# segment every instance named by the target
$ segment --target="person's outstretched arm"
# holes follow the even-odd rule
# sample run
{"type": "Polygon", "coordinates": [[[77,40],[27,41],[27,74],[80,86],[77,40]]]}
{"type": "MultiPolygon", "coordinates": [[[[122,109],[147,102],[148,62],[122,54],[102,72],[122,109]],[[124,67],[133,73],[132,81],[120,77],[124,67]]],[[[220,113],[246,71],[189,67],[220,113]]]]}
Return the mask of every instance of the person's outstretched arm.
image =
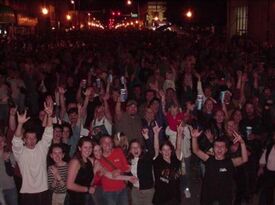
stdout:
{"type": "Polygon", "coordinates": [[[233,158],[232,159],[233,165],[236,167],[241,165],[247,162],[248,160],[248,156],[246,146],[244,141],[240,135],[235,131],[233,133],[234,138],[235,137],[233,142],[234,144],[236,143],[240,143],[241,149],[241,157],[233,158]]]}
{"type": "Polygon", "coordinates": [[[198,137],[201,135],[202,131],[197,130],[199,129],[194,129],[191,131],[192,141],[192,147],[194,154],[202,160],[205,161],[207,161],[209,157],[209,155],[204,152],[199,148],[198,141],[198,137]]]}

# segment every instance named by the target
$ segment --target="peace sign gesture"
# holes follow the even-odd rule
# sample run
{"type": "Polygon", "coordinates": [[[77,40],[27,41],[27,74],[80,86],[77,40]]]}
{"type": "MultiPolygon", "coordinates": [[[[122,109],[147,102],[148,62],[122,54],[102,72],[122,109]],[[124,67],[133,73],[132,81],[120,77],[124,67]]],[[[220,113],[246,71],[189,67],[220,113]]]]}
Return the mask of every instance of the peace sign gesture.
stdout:
{"type": "Polygon", "coordinates": [[[47,96],[45,101],[44,104],[44,110],[47,114],[50,118],[51,117],[53,113],[53,100],[51,96],[47,96]]]}
{"type": "Polygon", "coordinates": [[[153,130],[154,134],[159,134],[160,130],[162,129],[162,126],[161,128],[155,120],[155,127],[154,125],[153,130]]]}

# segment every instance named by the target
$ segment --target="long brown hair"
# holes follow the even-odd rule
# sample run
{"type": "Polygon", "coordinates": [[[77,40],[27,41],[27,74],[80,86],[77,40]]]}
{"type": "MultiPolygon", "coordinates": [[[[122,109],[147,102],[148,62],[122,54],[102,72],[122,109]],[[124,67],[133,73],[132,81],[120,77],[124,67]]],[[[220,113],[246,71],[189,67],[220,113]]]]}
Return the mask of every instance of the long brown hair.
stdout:
{"type": "Polygon", "coordinates": [[[79,147],[83,147],[81,146],[86,142],[90,142],[93,148],[93,142],[91,138],[86,136],[81,138],[80,137],[77,147],[77,149],[74,155],[74,159],[77,159],[80,163],[81,167],[85,167],[85,163],[81,154],[81,150],[80,152],[79,147]]]}

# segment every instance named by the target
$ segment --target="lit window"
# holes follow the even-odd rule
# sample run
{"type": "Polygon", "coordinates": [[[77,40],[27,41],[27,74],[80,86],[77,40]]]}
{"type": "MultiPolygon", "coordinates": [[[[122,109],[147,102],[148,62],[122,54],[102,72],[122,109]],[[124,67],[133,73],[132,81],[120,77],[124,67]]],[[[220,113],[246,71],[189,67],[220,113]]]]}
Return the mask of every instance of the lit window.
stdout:
{"type": "Polygon", "coordinates": [[[247,28],[248,14],[248,10],[247,6],[243,6],[241,7],[237,7],[235,11],[236,17],[235,15],[236,19],[236,34],[241,35],[246,34],[247,32],[247,28]]]}

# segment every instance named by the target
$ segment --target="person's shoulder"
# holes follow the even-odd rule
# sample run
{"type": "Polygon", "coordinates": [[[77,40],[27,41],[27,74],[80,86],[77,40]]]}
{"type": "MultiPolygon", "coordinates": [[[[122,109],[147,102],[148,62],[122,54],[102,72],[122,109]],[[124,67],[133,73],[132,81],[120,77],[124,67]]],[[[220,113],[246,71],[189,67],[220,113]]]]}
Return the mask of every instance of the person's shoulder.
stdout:
{"type": "Polygon", "coordinates": [[[69,166],[80,166],[80,163],[78,159],[76,158],[72,158],[69,163],[69,166]]]}
{"type": "Polygon", "coordinates": [[[162,161],[163,159],[162,155],[160,154],[157,155],[159,156],[156,156],[153,160],[154,163],[158,163],[162,161]]]}
{"type": "Polygon", "coordinates": [[[117,148],[113,148],[112,154],[115,154],[113,155],[118,154],[123,154],[124,156],[123,150],[119,147],[115,147],[117,148]]]}
{"type": "Polygon", "coordinates": [[[217,161],[214,156],[209,155],[208,159],[204,162],[206,163],[209,163],[217,161]]]}

